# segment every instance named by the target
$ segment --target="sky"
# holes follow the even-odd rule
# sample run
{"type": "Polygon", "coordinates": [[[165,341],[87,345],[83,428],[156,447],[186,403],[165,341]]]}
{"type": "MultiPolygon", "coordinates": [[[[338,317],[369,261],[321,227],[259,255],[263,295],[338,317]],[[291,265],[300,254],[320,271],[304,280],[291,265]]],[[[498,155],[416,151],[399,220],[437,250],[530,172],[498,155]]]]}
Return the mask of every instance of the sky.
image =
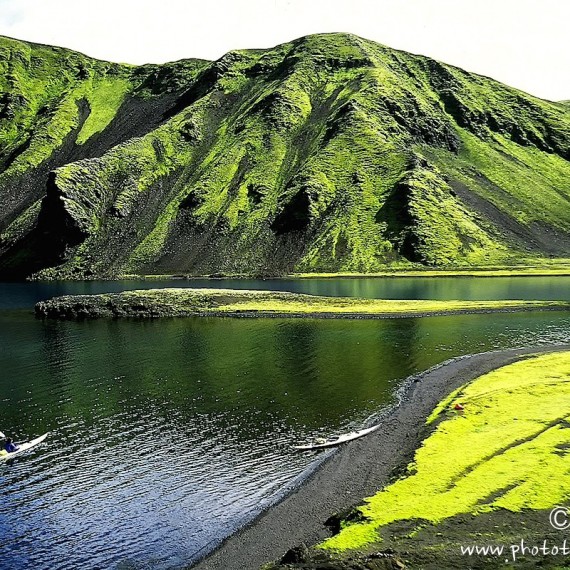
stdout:
{"type": "Polygon", "coordinates": [[[135,64],[158,63],[193,57],[215,60],[232,49],[267,48],[308,34],[327,32],[350,32],[395,48],[425,55],[491,77],[540,97],[552,100],[570,99],[570,53],[569,44],[570,0],[219,0],[0,0],[0,34],[30,41],[67,47],[101,59],[135,64]]]}

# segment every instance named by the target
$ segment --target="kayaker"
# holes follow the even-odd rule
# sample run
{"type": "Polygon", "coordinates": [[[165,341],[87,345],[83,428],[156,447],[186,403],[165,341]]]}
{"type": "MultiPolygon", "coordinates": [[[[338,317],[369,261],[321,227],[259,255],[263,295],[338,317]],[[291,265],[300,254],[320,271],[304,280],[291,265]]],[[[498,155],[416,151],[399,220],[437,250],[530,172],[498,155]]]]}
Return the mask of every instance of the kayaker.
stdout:
{"type": "Polygon", "coordinates": [[[19,446],[13,443],[12,438],[6,438],[6,441],[4,445],[4,449],[9,453],[13,453],[19,449],[19,446]]]}

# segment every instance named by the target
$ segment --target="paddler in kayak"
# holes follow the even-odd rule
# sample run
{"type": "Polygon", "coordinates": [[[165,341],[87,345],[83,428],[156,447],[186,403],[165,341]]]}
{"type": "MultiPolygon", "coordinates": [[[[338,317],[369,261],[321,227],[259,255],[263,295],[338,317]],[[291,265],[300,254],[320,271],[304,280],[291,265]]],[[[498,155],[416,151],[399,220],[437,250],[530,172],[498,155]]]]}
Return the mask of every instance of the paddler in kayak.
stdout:
{"type": "Polygon", "coordinates": [[[13,443],[12,438],[6,438],[6,441],[4,445],[4,450],[8,453],[12,453],[18,450],[19,446],[13,443]]]}

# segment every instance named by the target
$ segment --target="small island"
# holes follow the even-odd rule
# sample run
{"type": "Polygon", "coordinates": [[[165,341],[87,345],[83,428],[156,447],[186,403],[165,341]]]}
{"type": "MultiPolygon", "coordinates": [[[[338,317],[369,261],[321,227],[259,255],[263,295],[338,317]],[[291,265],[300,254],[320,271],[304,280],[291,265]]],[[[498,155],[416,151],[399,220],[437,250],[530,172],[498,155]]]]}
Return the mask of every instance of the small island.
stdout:
{"type": "Polygon", "coordinates": [[[458,314],[508,312],[538,310],[569,310],[569,301],[534,301],[512,300],[486,301],[390,300],[319,296],[286,292],[220,289],[170,288],[166,289],[135,290],[118,293],[91,295],[67,295],[36,303],[35,309],[36,317],[67,320],[78,320],[100,318],[143,318],[209,316],[246,317],[305,317],[328,318],[388,318],[458,314]]]}

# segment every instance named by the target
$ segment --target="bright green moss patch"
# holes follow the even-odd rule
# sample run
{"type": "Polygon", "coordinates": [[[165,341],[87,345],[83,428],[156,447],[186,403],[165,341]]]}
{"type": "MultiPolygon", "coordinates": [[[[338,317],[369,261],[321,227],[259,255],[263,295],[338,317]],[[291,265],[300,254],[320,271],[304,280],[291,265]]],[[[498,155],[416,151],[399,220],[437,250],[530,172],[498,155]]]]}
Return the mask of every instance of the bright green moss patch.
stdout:
{"type": "Polygon", "coordinates": [[[94,83],[92,89],[87,98],[90,108],[90,113],[76,139],[77,144],[83,144],[95,134],[104,130],[115,116],[125,97],[128,91],[132,88],[132,84],[127,80],[119,78],[113,78],[111,79],[104,79],[94,83]]]}
{"type": "Polygon", "coordinates": [[[453,312],[460,312],[508,310],[520,310],[554,308],[570,308],[570,303],[564,302],[532,301],[442,301],[420,300],[377,300],[299,295],[294,294],[285,297],[264,293],[260,295],[250,292],[250,298],[244,298],[236,297],[235,301],[218,307],[220,311],[232,312],[281,313],[317,314],[326,313],[336,314],[389,315],[442,314],[453,312]]]}
{"type": "Polygon", "coordinates": [[[367,518],[366,522],[347,525],[339,534],[323,543],[322,548],[341,550],[360,548],[370,543],[379,541],[382,528],[397,521],[425,520],[436,524],[464,513],[480,514],[502,509],[515,512],[525,509],[544,510],[558,504],[566,504],[570,495],[570,351],[533,357],[499,369],[483,376],[459,390],[431,415],[429,422],[439,421],[435,431],[425,440],[408,468],[408,474],[367,500],[360,512],[367,518]],[[455,402],[464,405],[464,411],[454,411],[455,402]]]}
{"type": "Polygon", "coordinates": [[[16,155],[6,170],[6,174],[21,174],[45,161],[60,147],[71,132],[81,126],[81,115],[78,106],[83,101],[87,102],[91,110],[79,134],[78,143],[82,144],[91,136],[105,128],[116,113],[125,95],[133,86],[129,78],[133,70],[130,66],[122,66],[92,59],[81,54],[68,50],[35,45],[0,37],[0,97],[4,111],[0,115],[0,145],[3,151],[16,151],[16,155]]]}
{"type": "Polygon", "coordinates": [[[439,151],[438,165],[455,178],[483,198],[493,204],[501,211],[517,220],[524,227],[536,222],[550,225],[567,231],[570,225],[565,213],[570,195],[570,162],[555,154],[549,154],[532,147],[522,147],[503,135],[494,134],[492,138],[484,141],[469,132],[460,130],[463,146],[459,157],[439,151]]]}

